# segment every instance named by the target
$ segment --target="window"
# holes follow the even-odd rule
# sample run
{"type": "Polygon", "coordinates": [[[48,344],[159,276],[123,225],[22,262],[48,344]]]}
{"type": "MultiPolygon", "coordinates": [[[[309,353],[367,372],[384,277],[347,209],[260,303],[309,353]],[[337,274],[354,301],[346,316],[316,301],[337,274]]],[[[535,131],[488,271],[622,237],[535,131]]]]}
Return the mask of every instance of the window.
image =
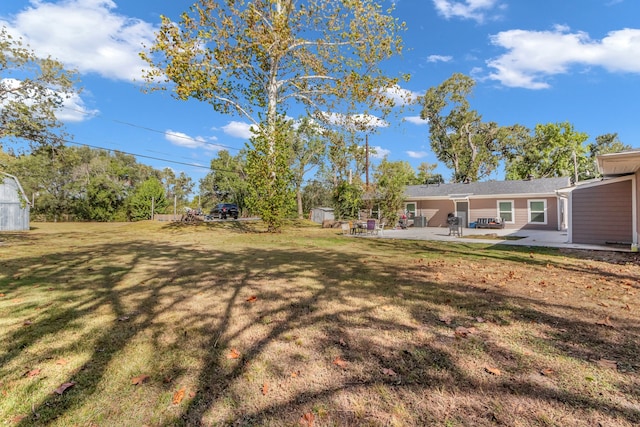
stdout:
{"type": "Polygon", "coordinates": [[[546,211],[547,211],[546,200],[528,200],[529,221],[530,223],[541,224],[547,224],[546,211]]]}
{"type": "Polygon", "coordinates": [[[502,218],[506,223],[514,223],[514,218],[515,216],[513,210],[513,201],[498,201],[498,217],[502,218]]]}
{"type": "Polygon", "coordinates": [[[415,216],[416,210],[416,204],[414,203],[407,203],[405,206],[405,210],[408,218],[412,220],[415,216]]]}

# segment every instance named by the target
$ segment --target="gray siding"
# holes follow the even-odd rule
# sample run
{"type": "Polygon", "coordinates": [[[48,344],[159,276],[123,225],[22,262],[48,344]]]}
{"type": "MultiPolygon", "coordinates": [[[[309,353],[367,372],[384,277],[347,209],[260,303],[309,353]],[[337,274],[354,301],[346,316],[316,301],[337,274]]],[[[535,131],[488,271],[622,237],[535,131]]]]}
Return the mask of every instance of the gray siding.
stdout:
{"type": "Polygon", "coordinates": [[[625,243],[632,243],[632,180],[626,180],[582,189],[575,189],[572,194],[572,239],[573,243],[602,244],[618,242],[625,243]]]}

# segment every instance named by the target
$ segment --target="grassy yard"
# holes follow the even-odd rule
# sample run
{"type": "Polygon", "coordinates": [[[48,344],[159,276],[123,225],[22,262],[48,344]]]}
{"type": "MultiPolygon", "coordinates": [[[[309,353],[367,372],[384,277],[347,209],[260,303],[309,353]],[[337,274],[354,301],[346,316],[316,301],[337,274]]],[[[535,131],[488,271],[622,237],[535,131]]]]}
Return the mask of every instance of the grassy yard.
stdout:
{"type": "Polygon", "coordinates": [[[290,225],[283,234],[269,235],[237,222],[191,225],[146,222],[130,224],[35,224],[29,233],[0,233],[0,424],[18,426],[259,426],[491,426],[630,426],[640,424],[640,259],[634,254],[612,254],[480,244],[459,244],[355,238],[307,224],[290,225]]]}

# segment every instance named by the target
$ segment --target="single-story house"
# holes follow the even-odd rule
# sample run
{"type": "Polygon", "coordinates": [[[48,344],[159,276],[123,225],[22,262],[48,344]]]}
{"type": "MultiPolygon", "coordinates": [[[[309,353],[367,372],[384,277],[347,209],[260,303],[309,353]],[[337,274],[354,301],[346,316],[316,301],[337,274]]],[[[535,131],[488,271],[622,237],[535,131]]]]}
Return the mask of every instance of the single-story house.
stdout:
{"type": "Polygon", "coordinates": [[[0,231],[22,231],[29,230],[30,226],[30,204],[18,180],[15,176],[0,171],[0,231]]]}
{"type": "Polygon", "coordinates": [[[433,227],[446,227],[449,213],[461,218],[462,226],[467,227],[482,218],[502,218],[505,228],[517,229],[562,230],[567,227],[568,215],[565,198],[558,194],[556,190],[569,187],[570,177],[522,180],[429,184],[408,186],[406,190],[405,207],[408,217],[415,225],[433,227]]]}
{"type": "Polygon", "coordinates": [[[573,243],[594,244],[629,244],[637,246],[639,242],[638,227],[640,220],[640,190],[637,184],[640,173],[640,149],[597,156],[597,164],[603,179],[582,182],[573,187],[559,190],[559,195],[566,199],[569,214],[568,231],[569,241],[573,243]]]}

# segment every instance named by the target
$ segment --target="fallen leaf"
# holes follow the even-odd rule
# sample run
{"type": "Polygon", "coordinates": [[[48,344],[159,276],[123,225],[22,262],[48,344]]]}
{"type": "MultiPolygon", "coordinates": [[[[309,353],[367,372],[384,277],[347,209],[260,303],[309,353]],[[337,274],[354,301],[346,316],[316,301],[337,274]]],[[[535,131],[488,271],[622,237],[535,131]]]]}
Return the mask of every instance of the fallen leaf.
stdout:
{"type": "Polygon", "coordinates": [[[334,364],[345,369],[348,364],[348,362],[344,360],[339,357],[336,357],[332,364],[334,364]]]}
{"type": "Polygon", "coordinates": [[[28,326],[33,324],[33,322],[29,320],[28,320],[24,322],[23,323],[24,326],[28,326]]]}
{"type": "Polygon", "coordinates": [[[547,368],[540,370],[540,374],[544,376],[549,376],[555,373],[553,369],[547,368]]]}
{"type": "Polygon", "coordinates": [[[475,318],[476,322],[480,323],[484,323],[486,321],[483,317],[479,317],[479,316],[475,318]]]}
{"type": "Polygon", "coordinates": [[[596,325],[604,326],[612,328],[614,328],[614,326],[611,322],[609,316],[607,316],[604,320],[597,322],[596,321],[596,325]]]}
{"type": "Polygon", "coordinates": [[[299,376],[300,374],[300,372],[298,371],[294,372],[292,372],[291,375],[292,378],[295,378],[299,376]]]}
{"type": "Polygon", "coordinates": [[[466,338],[472,331],[468,328],[461,326],[460,326],[456,328],[454,332],[455,336],[466,338]]]}
{"type": "Polygon", "coordinates": [[[340,339],[339,344],[344,347],[348,346],[347,345],[347,343],[343,340],[345,339],[340,339]]]}
{"type": "Polygon", "coordinates": [[[68,362],[63,358],[56,361],[57,366],[58,365],[66,365],[68,362]]]}
{"type": "Polygon", "coordinates": [[[188,395],[191,399],[192,398],[196,396],[196,392],[192,391],[190,391],[188,395]]]}
{"type": "Polygon", "coordinates": [[[228,359],[238,359],[240,356],[240,354],[237,349],[233,348],[232,348],[227,356],[228,359]]]}
{"type": "Polygon", "coordinates": [[[142,374],[132,378],[131,383],[131,384],[136,385],[140,385],[147,381],[150,377],[148,375],[142,374]]]}
{"type": "Polygon", "coordinates": [[[128,316],[121,316],[123,317],[119,317],[117,320],[122,322],[125,321],[129,320],[131,318],[128,316]]]}
{"type": "Polygon", "coordinates": [[[5,297],[5,294],[4,293],[0,293],[0,297],[5,297]]]}
{"type": "Polygon", "coordinates": [[[450,325],[452,321],[453,320],[449,317],[446,317],[444,316],[439,318],[439,321],[444,323],[448,325],[450,325]]]}
{"type": "Polygon", "coordinates": [[[262,393],[263,395],[267,395],[268,391],[268,384],[266,383],[264,383],[262,389],[262,393]]]}
{"type": "Polygon", "coordinates": [[[496,368],[491,368],[485,367],[485,370],[486,372],[496,376],[500,376],[502,374],[500,370],[496,368]]]}
{"type": "Polygon", "coordinates": [[[172,401],[172,403],[176,405],[180,403],[183,399],[186,391],[185,388],[182,388],[174,393],[172,401]]]}
{"type": "Polygon", "coordinates": [[[73,382],[68,382],[61,384],[55,391],[54,389],[54,393],[61,395],[67,390],[72,387],[77,383],[73,382]]]}
{"type": "Polygon", "coordinates": [[[41,369],[37,368],[32,370],[31,370],[26,373],[25,375],[28,377],[33,377],[39,375],[41,371],[41,369]]]}
{"type": "Polygon", "coordinates": [[[253,295],[246,299],[247,302],[255,302],[257,300],[257,296],[253,295]]]}
{"type": "Polygon", "coordinates": [[[391,369],[389,368],[383,368],[382,371],[383,374],[393,377],[397,376],[397,373],[391,369]]]}
{"type": "Polygon", "coordinates": [[[307,413],[303,414],[299,422],[301,425],[309,427],[313,427],[315,417],[313,413],[307,413]]]}
{"type": "Polygon", "coordinates": [[[605,368],[613,369],[616,370],[617,368],[617,362],[614,360],[605,359],[601,359],[597,361],[598,366],[605,368]]]}
{"type": "Polygon", "coordinates": [[[24,420],[26,417],[27,419],[27,415],[18,415],[14,417],[11,420],[12,423],[18,424],[24,420]]]}

